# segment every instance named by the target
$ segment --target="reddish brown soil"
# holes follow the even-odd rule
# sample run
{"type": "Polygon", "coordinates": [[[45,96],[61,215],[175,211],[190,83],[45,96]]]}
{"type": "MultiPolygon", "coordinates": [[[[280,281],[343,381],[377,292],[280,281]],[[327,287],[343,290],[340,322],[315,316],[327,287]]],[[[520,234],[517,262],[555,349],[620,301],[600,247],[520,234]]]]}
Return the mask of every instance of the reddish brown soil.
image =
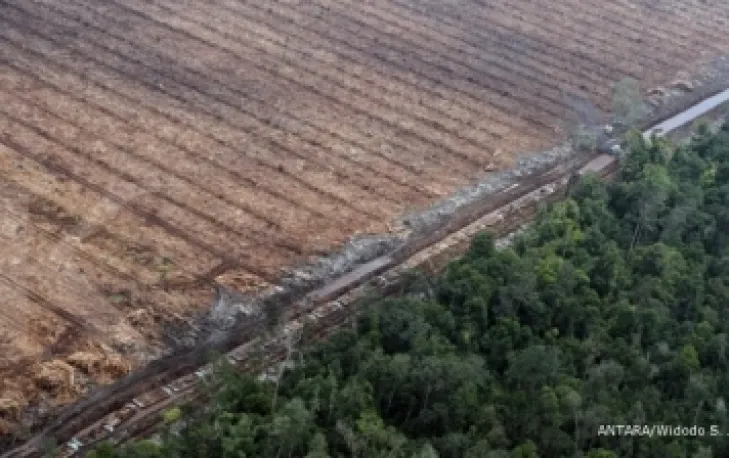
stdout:
{"type": "Polygon", "coordinates": [[[610,85],[626,76],[638,79],[647,87],[672,80],[677,75],[729,50],[729,3],[722,0],[675,0],[631,1],[565,0],[546,2],[520,0],[198,1],[166,0],[0,0],[0,212],[0,425],[16,420],[20,407],[32,402],[63,403],[75,398],[90,384],[117,378],[157,345],[158,330],[165,324],[178,324],[209,305],[212,282],[216,279],[242,291],[275,282],[280,268],[337,246],[355,232],[382,232],[396,215],[423,205],[485,175],[517,152],[539,150],[566,136],[563,128],[575,115],[575,94],[588,98],[598,111],[610,110],[610,85]]]}

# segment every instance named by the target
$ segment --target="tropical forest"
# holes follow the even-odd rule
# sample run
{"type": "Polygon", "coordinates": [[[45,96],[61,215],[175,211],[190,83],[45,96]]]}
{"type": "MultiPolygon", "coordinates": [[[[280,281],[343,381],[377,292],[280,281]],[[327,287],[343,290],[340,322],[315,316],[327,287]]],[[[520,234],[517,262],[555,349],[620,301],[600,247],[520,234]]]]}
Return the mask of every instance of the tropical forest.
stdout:
{"type": "Polygon", "coordinates": [[[356,457],[361,458],[498,458],[616,457],[693,458],[729,455],[729,183],[729,123],[716,131],[702,124],[687,141],[677,144],[661,138],[646,140],[638,133],[629,134],[616,176],[608,181],[589,174],[572,183],[565,198],[542,208],[536,218],[504,247],[496,247],[493,234],[481,233],[467,252],[435,277],[412,273],[399,294],[368,300],[355,322],[323,341],[295,350],[282,376],[269,380],[239,373],[221,363],[207,404],[166,413],[167,426],[158,436],[121,447],[103,444],[90,454],[95,458],[294,458],[356,457]],[[647,425],[671,427],[667,432],[643,427],[647,425]]]}

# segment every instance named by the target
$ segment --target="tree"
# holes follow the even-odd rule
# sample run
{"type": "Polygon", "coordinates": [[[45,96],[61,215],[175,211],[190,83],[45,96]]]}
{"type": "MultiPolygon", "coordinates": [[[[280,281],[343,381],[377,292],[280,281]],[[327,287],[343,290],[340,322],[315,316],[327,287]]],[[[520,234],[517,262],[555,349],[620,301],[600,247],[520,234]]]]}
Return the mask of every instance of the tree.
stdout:
{"type": "Polygon", "coordinates": [[[578,124],[573,130],[571,136],[572,147],[579,152],[583,152],[594,151],[597,146],[597,134],[594,129],[582,124],[578,124]]]}
{"type": "Polygon", "coordinates": [[[634,185],[632,192],[637,203],[636,207],[635,227],[631,244],[631,249],[639,241],[644,232],[649,231],[648,236],[656,236],[655,232],[658,227],[658,217],[664,210],[668,197],[674,190],[674,185],[665,168],[661,166],[651,164],[644,167],[642,174],[641,181],[634,185]]]}
{"type": "Polygon", "coordinates": [[[515,448],[512,452],[512,458],[539,458],[536,445],[530,440],[529,440],[515,448]]]}
{"type": "Polygon", "coordinates": [[[617,455],[613,452],[608,450],[602,449],[595,449],[593,450],[592,450],[588,453],[587,458],[617,458],[617,455]]]}
{"type": "Polygon", "coordinates": [[[311,430],[313,418],[312,414],[306,407],[301,399],[293,399],[286,404],[274,416],[270,427],[268,444],[266,448],[269,456],[278,456],[289,457],[302,455],[307,445],[311,430]]]}
{"type": "Polygon", "coordinates": [[[417,456],[417,458],[439,458],[439,454],[437,452],[429,442],[428,442],[422,448],[417,456]]]}
{"type": "Polygon", "coordinates": [[[552,385],[555,382],[560,371],[560,356],[559,352],[556,348],[539,345],[535,345],[527,348],[517,353],[511,363],[506,375],[512,384],[519,389],[523,389],[529,392],[533,392],[539,387],[552,385]]]}
{"type": "Polygon", "coordinates": [[[328,452],[328,445],[325,436],[321,432],[317,432],[312,438],[309,444],[308,448],[308,452],[305,458],[329,458],[330,456],[328,452]]]}
{"type": "Polygon", "coordinates": [[[617,180],[605,185],[592,176],[574,183],[568,199],[544,208],[511,248],[497,249],[490,234],[478,236],[465,256],[453,262],[435,279],[419,278],[417,283],[388,298],[371,298],[356,328],[346,328],[301,350],[293,366],[272,383],[237,373],[227,365],[217,365],[208,390],[212,400],[205,408],[185,409],[184,420],[163,433],[158,444],[140,442],[116,449],[104,444],[91,456],[112,458],[169,457],[388,457],[491,458],[551,456],[606,458],[621,456],[656,457],[729,455],[728,438],[672,438],[668,441],[597,434],[600,425],[649,423],[718,425],[726,431],[729,423],[723,387],[729,386],[729,160],[729,132],[701,132],[683,149],[675,149],[663,140],[646,143],[640,135],[629,135],[630,153],[622,159],[617,180]]]}

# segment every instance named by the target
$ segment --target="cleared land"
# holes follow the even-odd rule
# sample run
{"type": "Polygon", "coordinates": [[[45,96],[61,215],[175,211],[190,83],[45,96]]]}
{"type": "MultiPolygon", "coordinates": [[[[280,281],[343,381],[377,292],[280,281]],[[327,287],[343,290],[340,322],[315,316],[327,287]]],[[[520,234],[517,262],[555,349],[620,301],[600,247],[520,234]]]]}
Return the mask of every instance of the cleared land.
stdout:
{"type": "Polygon", "coordinates": [[[631,1],[562,0],[558,2],[461,0],[261,1],[99,0],[0,0],[0,298],[0,429],[10,427],[23,405],[71,401],[90,384],[120,376],[158,343],[159,330],[166,326],[183,326],[188,316],[209,306],[213,280],[243,291],[275,282],[280,268],[335,247],[355,232],[381,232],[398,213],[421,206],[487,174],[515,152],[540,149],[567,135],[561,128],[591,101],[598,112],[610,109],[610,85],[630,75],[648,86],[664,82],[710,58],[729,53],[729,4],[723,1],[631,1]]]}

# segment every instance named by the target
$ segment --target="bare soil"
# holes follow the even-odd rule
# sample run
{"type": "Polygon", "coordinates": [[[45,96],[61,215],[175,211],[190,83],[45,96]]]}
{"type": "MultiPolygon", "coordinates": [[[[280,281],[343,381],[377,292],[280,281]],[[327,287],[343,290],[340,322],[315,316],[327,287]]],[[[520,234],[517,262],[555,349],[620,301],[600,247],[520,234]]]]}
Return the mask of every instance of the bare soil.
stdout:
{"type": "Polygon", "coordinates": [[[151,0],[6,0],[0,1],[0,404],[0,429],[13,433],[26,405],[49,409],[70,402],[95,385],[113,380],[165,350],[164,330],[193,328],[193,317],[210,306],[214,282],[239,291],[256,291],[277,283],[282,268],[331,251],[357,233],[383,233],[397,216],[423,207],[508,165],[516,154],[543,149],[566,137],[568,126],[589,111],[599,123],[611,106],[610,89],[615,81],[633,76],[647,89],[693,75],[696,68],[729,51],[729,4],[720,0],[670,0],[634,1],[562,0],[555,2],[512,0],[209,1],[151,0]]]}

